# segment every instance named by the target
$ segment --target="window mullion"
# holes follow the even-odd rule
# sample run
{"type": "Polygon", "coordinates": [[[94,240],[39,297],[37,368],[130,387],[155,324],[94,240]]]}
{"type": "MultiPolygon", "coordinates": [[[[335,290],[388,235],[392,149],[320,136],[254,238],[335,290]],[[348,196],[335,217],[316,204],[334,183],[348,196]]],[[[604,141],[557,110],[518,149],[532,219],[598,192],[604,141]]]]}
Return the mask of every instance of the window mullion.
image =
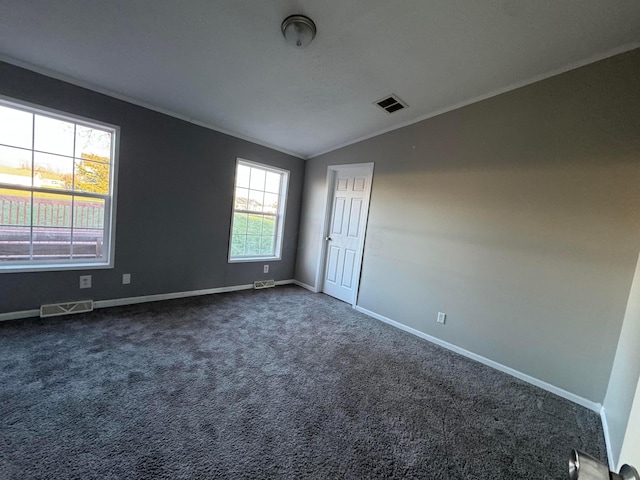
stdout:
{"type": "MultiPolygon", "coordinates": [[[[74,129],[73,148],[71,161],[72,163],[72,192],[76,191],[75,190],[75,171],[76,173],[75,164],[76,143],[77,139],[77,126],[74,122],[74,129]]],[[[70,258],[73,259],[74,257],[74,217],[75,199],[75,195],[72,195],[72,212],[70,236],[70,258]]]]}
{"type": "MultiPolygon", "coordinates": [[[[33,234],[34,212],[34,196],[32,188],[30,194],[30,219],[29,256],[29,260],[33,262],[34,238],[33,234]]],[[[34,150],[35,146],[35,116],[32,112],[31,116],[32,124],[31,153],[31,187],[33,188],[35,184],[35,154],[34,150]]]]}
{"type": "Polygon", "coordinates": [[[111,196],[108,195],[90,192],[75,192],[71,190],[54,189],[50,189],[39,187],[29,187],[21,185],[16,185],[5,183],[0,183],[0,188],[3,188],[28,192],[45,193],[53,194],[58,195],[58,194],[77,195],[83,197],[99,199],[105,200],[111,196]]]}
{"type": "Polygon", "coordinates": [[[257,215],[263,215],[268,216],[275,217],[279,216],[276,214],[268,212],[264,212],[252,211],[248,210],[234,209],[234,213],[246,214],[257,215]]]}

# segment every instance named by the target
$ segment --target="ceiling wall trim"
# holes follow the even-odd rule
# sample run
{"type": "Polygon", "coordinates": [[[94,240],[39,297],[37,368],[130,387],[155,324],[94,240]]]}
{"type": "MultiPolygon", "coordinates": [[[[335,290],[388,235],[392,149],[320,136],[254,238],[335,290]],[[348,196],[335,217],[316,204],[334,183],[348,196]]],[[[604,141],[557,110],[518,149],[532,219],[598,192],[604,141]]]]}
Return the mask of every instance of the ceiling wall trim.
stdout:
{"type": "Polygon", "coordinates": [[[0,54],[0,61],[19,67],[99,93],[191,123],[208,129],[272,149],[291,156],[304,160],[312,159],[342,148],[425,120],[490,98],[546,79],[587,65],[629,51],[640,48],[640,42],[634,42],[599,54],[593,55],[577,62],[573,62],[565,66],[530,78],[487,93],[426,114],[411,120],[332,146],[313,154],[307,155],[285,149],[269,143],[206,123],[189,117],[109,90],[55,71],[37,66],[5,55],[0,54]]]}
{"type": "Polygon", "coordinates": [[[212,125],[197,120],[170,110],[165,109],[109,90],[58,72],[31,64],[2,54],[0,54],[0,61],[52,78],[59,80],[120,100],[160,113],[227,135],[272,149],[303,160],[310,158],[300,153],[288,150],[266,142],[212,125]]]}
{"type": "Polygon", "coordinates": [[[312,159],[356,143],[393,131],[422,121],[490,98],[561,74],[635,49],[640,48],[640,42],[634,42],[599,54],[593,55],[577,62],[573,62],[565,66],[530,78],[490,92],[421,116],[415,119],[407,121],[401,124],[383,129],[329,148],[307,156],[306,159],[312,159]]]}

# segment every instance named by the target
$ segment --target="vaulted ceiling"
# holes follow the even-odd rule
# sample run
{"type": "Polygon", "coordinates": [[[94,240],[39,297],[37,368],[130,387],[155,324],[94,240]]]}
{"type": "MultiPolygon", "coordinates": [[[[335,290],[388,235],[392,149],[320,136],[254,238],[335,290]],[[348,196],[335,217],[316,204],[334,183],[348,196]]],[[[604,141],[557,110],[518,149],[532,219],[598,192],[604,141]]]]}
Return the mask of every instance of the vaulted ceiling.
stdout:
{"type": "Polygon", "coordinates": [[[111,0],[97,3],[84,0],[1,0],[0,5],[0,59],[60,78],[306,158],[447,110],[640,45],[640,0],[396,0],[111,0]],[[286,43],[279,29],[283,18],[298,12],[313,18],[319,33],[309,48],[298,50],[286,43]],[[403,99],[410,107],[390,115],[371,103],[393,92],[403,99]]]}

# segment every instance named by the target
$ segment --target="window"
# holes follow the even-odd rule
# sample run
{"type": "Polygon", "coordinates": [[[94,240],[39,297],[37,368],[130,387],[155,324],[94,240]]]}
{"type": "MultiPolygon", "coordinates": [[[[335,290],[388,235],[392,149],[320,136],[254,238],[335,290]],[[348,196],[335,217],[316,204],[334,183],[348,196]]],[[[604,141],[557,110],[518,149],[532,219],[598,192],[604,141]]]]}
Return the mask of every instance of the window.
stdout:
{"type": "Polygon", "coordinates": [[[117,127],[111,126],[0,98],[0,271],[58,270],[63,269],[107,268],[113,266],[113,239],[114,191],[116,160],[116,139],[117,127]]]}
{"type": "Polygon", "coordinates": [[[235,184],[234,203],[229,253],[229,262],[249,261],[281,258],[283,228],[284,224],[284,215],[289,172],[268,166],[238,159],[237,163],[235,184]]]}

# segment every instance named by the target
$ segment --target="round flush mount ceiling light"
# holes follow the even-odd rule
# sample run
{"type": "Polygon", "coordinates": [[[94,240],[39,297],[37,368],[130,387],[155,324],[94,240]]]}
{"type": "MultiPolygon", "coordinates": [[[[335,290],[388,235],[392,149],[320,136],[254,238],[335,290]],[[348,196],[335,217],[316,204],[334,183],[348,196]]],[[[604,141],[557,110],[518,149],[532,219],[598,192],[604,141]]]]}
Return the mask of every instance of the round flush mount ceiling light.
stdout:
{"type": "Polygon", "coordinates": [[[289,43],[297,48],[303,48],[309,45],[316,35],[316,25],[311,19],[303,15],[296,14],[285,18],[281,26],[282,33],[287,41],[289,43]]]}

